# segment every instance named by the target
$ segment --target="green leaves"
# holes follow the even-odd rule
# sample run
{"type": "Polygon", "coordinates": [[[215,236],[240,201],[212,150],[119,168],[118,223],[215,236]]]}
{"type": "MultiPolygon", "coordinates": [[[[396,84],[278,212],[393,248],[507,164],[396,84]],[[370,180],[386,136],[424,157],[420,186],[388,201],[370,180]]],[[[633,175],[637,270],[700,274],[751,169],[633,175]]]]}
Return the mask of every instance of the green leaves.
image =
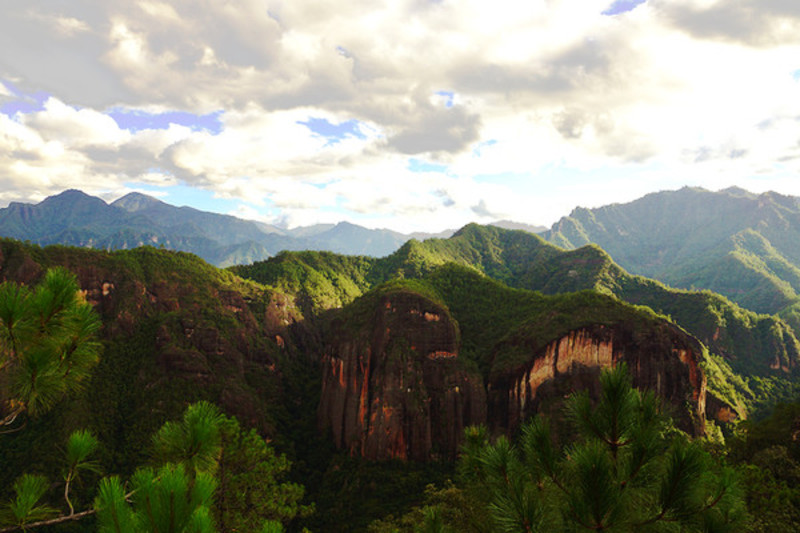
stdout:
{"type": "Polygon", "coordinates": [[[177,422],[167,422],[153,437],[154,456],[161,461],[185,464],[190,470],[200,472],[214,472],[221,448],[220,433],[220,424],[222,420],[222,416],[218,408],[209,402],[202,401],[189,406],[185,412],[182,420],[177,422]]]}
{"type": "Polygon", "coordinates": [[[64,474],[65,485],[64,496],[67,503],[70,509],[70,515],[74,514],[74,508],[69,496],[70,487],[72,482],[78,478],[81,471],[86,470],[98,473],[100,472],[99,464],[93,460],[89,460],[89,456],[95,452],[98,446],[98,441],[88,430],[80,430],[73,433],[68,440],[66,450],[67,467],[64,474]]]}
{"type": "Polygon", "coordinates": [[[0,513],[0,524],[21,526],[24,530],[27,524],[45,519],[57,514],[57,510],[45,505],[36,505],[48,489],[49,484],[44,476],[25,474],[18,479],[14,484],[15,499],[7,505],[0,513]]]}
{"type": "Polygon", "coordinates": [[[520,532],[563,530],[593,530],[642,531],[668,524],[679,526],[681,531],[723,531],[736,523],[741,502],[732,471],[715,464],[699,444],[679,438],[671,443],[666,440],[665,421],[652,394],[640,392],[632,388],[626,366],[603,372],[599,400],[593,400],[585,393],[573,395],[566,410],[577,436],[567,447],[557,448],[548,421],[542,417],[534,418],[522,427],[519,448],[501,436],[492,445],[486,442],[484,430],[468,428],[461,463],[461,471],[468,483],[480,485],[497,531],[520,532]]]}
{"type": "Polygon", "coordinates": [[[253,430],[244,430],[236,419],[225,417],[221,424],[222,451],[216,472],[219,488],[214,507],[216,521],[220,529],[228,531],[256,531],[265,519],[288,522],[298,516],[306,516],[314,507],[299,504],[305,492],[301,485],[285,481],[291,464],[283,455],[276,454],[266,441],[253,430]]]}
{"type": "Polygon", "coordinates": [[[125,491],[117,475],[101,480],[97,496],[95,500],[94,507],[97,511],[99,533],[135,533],[136,529],[133,509],[126,502],[125,491]]]}
{"type": "Polygon", "coordinates": [[[48,270],[43,280],[34,290],[8,282],[0,284],[0,379],[10,384],[0,397],[0,411],[10,413],[0,420],[0,426],[10,426],[23,411],[32,416],[38,416],[48,411],[66,394],[77,390],[85,383],[91,369],[98,361],[101,347],[98,338],[101,322],[88,303],[81,298],[76,277],[64,268],[48,270]]]}
{"type": "MultiPolygon", "coordinates": [[[[101,531],[111,533],[141,533],[155,531],[166,533],[202,533],[214,531],[210,508],[217,482],[213,475],[221,449],[220,426],[223,418],[216,406],[207,402],[200,402],[188,406],[181,421],[167,422],[153,437],[154,457],[164,465],[157,468],[138,468],[130,480],[131,490],[126,495],[117,477],[103,479],[95,504],[101,531]]],[[[79,457],[86,444],[76,438],[75,457],[79,457]]]]}
{"type": "Polygon", "coordinates": [[[195,477],[190,476],[182,465],[168,464],[157,470],[146,468],[137,470],[131,481],[132,491],[126,495],[119,480],[116,476],[101,481],[98,497],[95,501],[100,533],[142,533],[156,531],[166,533],[204,533],[214,531],[209,509],[210,502],[216,483],[210,474],[200,473],[195,477]],[[132,506],[127,503],[127,499],[132,500],[132,506]]]}

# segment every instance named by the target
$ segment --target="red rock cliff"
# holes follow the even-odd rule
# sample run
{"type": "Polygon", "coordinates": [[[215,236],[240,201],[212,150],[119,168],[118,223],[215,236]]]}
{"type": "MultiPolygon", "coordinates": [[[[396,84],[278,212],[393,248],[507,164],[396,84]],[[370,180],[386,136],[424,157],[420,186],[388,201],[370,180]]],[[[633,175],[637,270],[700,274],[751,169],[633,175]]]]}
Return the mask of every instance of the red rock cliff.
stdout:
{"type": "Polygon", "coordinates": [[[323,385],[319,410],[320,426],[331,431],[336,446],[370,459],[394,458],[424,460],[437,456],[454,457],[465,426],[486,422],[486,405],[482,377],[475,371],[466,371],[458,356],[458,328],[446,310],[418,294],[407,292],[383,294],[368,319],[343,318],[333,324],[333,332],[323,357],[323,385]]]}
{"type": "MultiPolygon", "coordinates": [[[[490,422],[496,431],[513,431],[521,422],[540,410],[551,410],[551,404],[560,405],[560,401],[575,390],[587,389],[592,393],[598,393],[598,376],[601,370],[623,361],[629,366],[635,388],[650,389],[672,407],[672,413],[680,427],[695,434],[704,434],[706,391],[706,378],[699,365],[703,347],[695,339],[667,323],[645,330],[621,323],[608,326],[593,325],[574,330],[542,347],[529,346],[530,358],[523,364],[507,371],[495,373],[490,380],[490,422]]],[[[509,345],[501,345],[498,350],[510,349],[509,345]]]]}

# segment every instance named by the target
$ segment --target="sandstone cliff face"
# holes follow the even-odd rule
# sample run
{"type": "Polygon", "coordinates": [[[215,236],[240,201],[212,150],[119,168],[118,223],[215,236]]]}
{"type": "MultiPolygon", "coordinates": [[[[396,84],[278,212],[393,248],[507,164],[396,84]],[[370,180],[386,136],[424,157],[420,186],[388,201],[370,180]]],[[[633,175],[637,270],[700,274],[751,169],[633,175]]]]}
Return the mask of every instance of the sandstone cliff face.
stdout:
{"type": "Polygon", "coordinates": [[[344,318],[334,322],[323,360],[323,386],[318,414],[321,427],[330,431],[337,446],[370,459],[394,458],[424,460],[437,456],[454,457],[466,426],[486,422],[485,394],[481,377],[476,371],[467,371],[458,356],[459,338],[457,326],[445,309],[414,293],[400,292],[383,295],[368,319],[344,318]]]}
{"type": "MultiPolygon", "coordinates": [[[[573,391],[587,389],[595,396],[599,393],[598,376],[602,370],[623,361],[629,366],[635,388],[653,390],[667,405],[672,406],[672,413],[680,427],[694,434],[703,434],[706,406],[706,378],[699,366],[702,348],[698,342],[673,326],[666,323],[644,331],[623,323],[611,325],[591,325],[572,331],[542,348],[530,347],[530,358],[518,367],[493,375],[489,384],[489,420],[495,431],[512,432],[526,419],[540,410],[550,410],[573,391]]],[[[498,351],[510,349],[509,345],[500,345],[498,351]]]]}

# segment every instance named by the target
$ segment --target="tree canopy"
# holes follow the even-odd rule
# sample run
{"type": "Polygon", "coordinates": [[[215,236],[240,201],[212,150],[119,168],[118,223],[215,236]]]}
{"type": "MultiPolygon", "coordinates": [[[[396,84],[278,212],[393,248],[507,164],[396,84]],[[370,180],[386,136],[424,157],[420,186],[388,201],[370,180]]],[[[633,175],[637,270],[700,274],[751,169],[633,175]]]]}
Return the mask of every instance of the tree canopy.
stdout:
{"type": "Polygon", "coordinates": [[[20,428],[23,415],[38,416],[50,410],[64,395],[74,391],[83,385],[91,369],[99,360],[100,346],[98,335],[101,325],[100,319],[83,297],[74,274],[62,268],[48,270],[40,284],[33,288],[7,281],[0,284],[0,431],[7,432],[20,428]]]}

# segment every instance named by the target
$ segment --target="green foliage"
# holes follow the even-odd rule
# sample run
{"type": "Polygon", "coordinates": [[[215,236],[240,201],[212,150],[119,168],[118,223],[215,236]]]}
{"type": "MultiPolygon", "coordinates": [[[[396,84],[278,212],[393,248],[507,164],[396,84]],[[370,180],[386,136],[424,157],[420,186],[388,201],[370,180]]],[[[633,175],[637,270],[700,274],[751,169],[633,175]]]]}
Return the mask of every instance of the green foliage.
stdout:
{"type": "Polygon", "coordinates": [[[97,499],[94,506],[97,511],[99,533],[134,533],[136,529],[134,512],[127,501],[124,488],[120,481],[118,476],[111,476],[100,481],[97,499]]]}
{"type": "Polygon", "coordinates": [[[159,431],[152,436],[154,455],[159,462],[166,463],[185,464],[190,471],[214,473],[221,449],[220,426],[223,418],[217,406],[204,401],[189,405],[180,421],[165,423],[159,431]]]}
{"type": "Polygon", "coordinates": [[[284,530],[282,525],[279,521],[270,520],[265,522],[262,527],[261,533],[283,533],[284,530]]]}
{"type": "MultiPolygon", "coordinates": [[[[180,420],[167,422],[152,437],[152,452],[156,467],[140,467],[131,475],[128,493],[117,474],[100,481],[94,503],[99,531],[142,533],[153,531],[194,533],[216,531],[216,521],[222,531],[256,531],[269,519],[287,522],[313,512],[313,507],[299,504],[304,492],[303,486],[283,481],[291,465],[284,456],[277,455],[254,430],[243,430],[236,419],[222,416],[217,408],[206,401],[189,405],[180,420]],[[222,492],[217,500],[212,497],[218,484],[222,492]]],[[[7,505],[0,524],[34,527],[45,525],[39,521],[59,513],[54,508],[37,504],[50,486],[43,476],[24,475],[15,483],[16,499],[7,505]]],[[[99,464],[93,457],[98,448],[98,441],[89,431],[81,430],[70,435],[65,449],[64,494],[70,512],[52,520],[60,523],[87,516],[91,511],[75,512],[70,493],[70,485],[79,479],[80,472],[98,472],[99,464]]]]}
{"type": "Polygon", "coordinates": [[[230,271],[244,278],[251,279],[293,295],[304,313],[310,316],[323,310],[344,305],[348,303],[368,289],[371,283],[368,279],[374,260],[370,258],[359,256],[352,257],[323,252],[305,251],[307,252],[282,252],[272,259],[246,266],[230,267],[230,271]]]}
{"type": "Polygon", "coordinates": [[[728,363],[722,357],[706,352],[700,364],[707,378],[707,392],[712,394],[734,408],[741,415],[746,416],[749,411],[748,406],[753,405],[756,396],[748,385],[747,381],[733,371],[728,363]]]}
{"type": "Polygon", "coordinates": [[[67,442],[66,451],[66,461],[67,465],[64,474],[65,487],[64,492],[64,496],[67,504],[70,510],[70,515],[74,514],[74,507],[69,495],[71,483],[78,480],[81,471],[88,471],[99,473],[100,471],[99,463],[95,460],[90,458],[96,451],[98,447],[98,441],[88,430],[78,430],[71,434],[67,442]]]}
{"type": "Polygon", "coordinates": [[[376,462],[347,456],[341,452],[334,457],[323,477],[321,486],[312,496],[316,504],[316,513],[307,520],[307,527],[313,531],[330,531],[353,532],[364,531],[371,522],[391,514],[396,516],[421,503],[424,496],[425,487],[430,483],[441,484],[452,472],[453,465],[449,463],[401,461],[397,460],[376,462]]]}
{"type": "Polygon", "coordinates": [[[662,525],[680,524],[683,531],[724,531],[735,527],[741,515],[741,500],[732,470],[715,464],[701,446],[678,437],[670,442],[665,436],[666,423],[652,394],[639,392],[631,387],[627,369],[620,367],[603,373],[601,379],[602,394],[596,403],[585,394],[574,394],[567,409],[576,435],[558,435],[570,445],[557,447],[548,422],[542,418],[534,419],[523,427],[518,446],[501,436],[492,444],[478,441],[486,435],[472,430],[467,437],[461,469],[468,485],[479,484],[486,489],[481,499],[494,520],[495,530],[513,532],[551,531],[557,528],[628,531],[659,531],[662,525]]]}
{"type": "Polygon", "coordinates": [[[299,484],[286,481],[291,465],[285,456],[277,454],[265,439],[252,430],[244,430],[236,419],[226,417],[221,421],[220,431],[222,450],[216,472],[218,490],[212,512],[221,531],[256,531],[265,520],[277,526],[290,522],[297,517],[308,516],[313,510],[313,506],[301,505],[305,489],[299,484]]]}
{"type": "Polygon", "coordinates": [[[209,511],[209,507],[216,482],[210,474],[201,471],[195,476],[191,476],[182,465],[167,464],[156,471],[150,468],[142,468],[135,473],[131,481],[132,490],[129,494],[125,494],[118,478],[114,477],[104,480],[95,504],[100,532],[134,533],[156,531],[167,533],[202,533],[214,531],[209,511]],[[130,509],[126,504],[127,497],[133,501],[130,509]]]}
{"type": "Polygon", "coordinates": [[[67,394],[76,392],[84,385],[91,369],[99,359],[100,345],[97,338],[101,323],[89,304],[82,299],[75,276],[64,269],[59,268],[49,270],[40,284],[33,290],[11,282],[0,283],[0,382],[6,383],[0,395],[0,428],[12,425],[22,413],[37,417],[48,411],[67,394]]]}
{"type": "Polygon", "coordinates": [[[0,524],[19,526],[24,530],[27,525],[53,516],[58,511],[48,506],[38,504],[50,485],[44,476],[27,474],[22,476],[15,482],[13,487],[16,497],[0,511],[0,524]]]}
{"type": "MultiPolygon", "coordinates": [[[[367,529],[371,533],[416,533],[421,531],[460,532],[486,532],[492,530],[492,524],[488,515],[480,505],[476,505],[478,498],[463,488],[458,487],[448,480],[442,488],[438,488],[433,484],[429,484],[425,489],[425,498],[423,504],[415,507],[400,517],[396,518],[391,514],[372,522],[367,529]]],[[[483,487],[475,487],[483,492],[483,487]]]]}
{"type": "Polygon", "coordinates": [[[726,439],[729,459],[735,462],[740,473],[750,516],[745,529],[758,533],[776,531],[795,531],[800,529],[800,444],[796,438],[800,413],[800,402],[776,404],[768,416],[760,420],[746,420],[737,426],[737,431],[726,439]]]}

